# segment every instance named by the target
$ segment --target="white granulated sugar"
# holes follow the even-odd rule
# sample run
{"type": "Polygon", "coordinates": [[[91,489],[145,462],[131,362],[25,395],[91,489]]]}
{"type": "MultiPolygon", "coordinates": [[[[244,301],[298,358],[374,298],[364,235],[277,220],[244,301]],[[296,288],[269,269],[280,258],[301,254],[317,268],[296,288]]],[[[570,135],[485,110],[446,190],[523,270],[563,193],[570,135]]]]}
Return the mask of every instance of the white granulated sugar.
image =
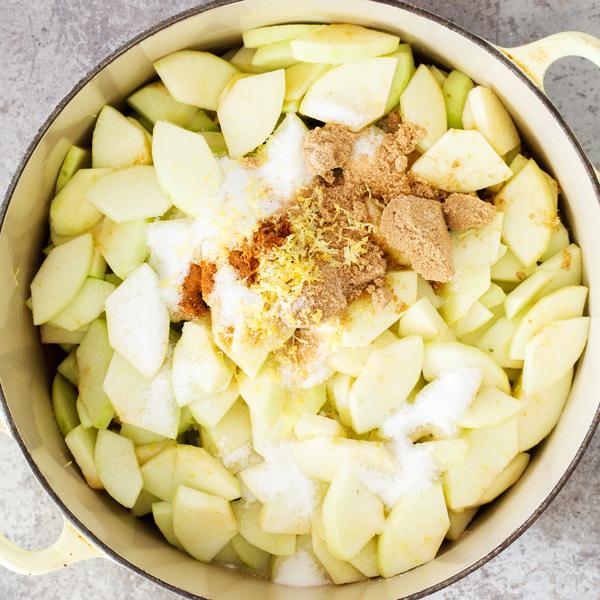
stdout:
{"type": "Polygon", "coordinates": [[[412,442],[411,434],[423,428],[432,427],[448,436],[455,434],[458,429],[454,421],[467,411],[479,389],[483,378],[483,370],[475,368],[464,368],[452,372],[444,373],[418,393],[413,404],[405,404],[401,410],[384,422],[382,430],[387,446],[394,456],[399,471],[398,475],[383,474],[371,469],[357,467],[354,472],[367,488],[379,495],[388,508],[392,508],[401,496],[409,496],[425,491],[438,476],[438,469],[431,455],[431,449],[412,442]]]}
{"type": "Polygon", "coordinates": [[[299,516],[308,517],[315,509],[317,498],[317,489],[315,483],[301,472],[292,455],[294,443],[284,442],[278,445],[272,444],[266,444],[263,453],[265,460],[263,469],[256,477],[256,489],[262,502],[277,501],[283,502],[290,510],[297,512],[299,516]]]}
{"type": "Polygon", "coordinates": [[[250,290],[242,284],[233,268],[226,265],[222,265],[217,272],[214,279],[214,288],[207,300],[213,311],[213,319],[218,322],[221,327],[233,326],[235,323],[239,314],[244,308],[261,302],[260,296],[250,290]]]}
{"type": "Polygon", "coordinates": [[[327,585],[329,582],[324,576],[322,570],[313,556],[304,550],[300,549],[292,556],[284,558],[281,562],[273,581],[280,584],[296,587],[307,587],[327,585]]]}
{"type": "Polygon", "coordinates": [[[251,441],[230,452],[222,457],[222,460],[225,467],[230,467],[237,464],[240,469],[250,468],[252,459],[252,451],[253,449],[251,441]]]}
{"type": "Polygon", "coordinates": [[[353,109],[349,104],[345,105],[340,104],[336,99],[319,98],[312,101],[310,107],[310,114],[318,115],[318,119],[324,122],[331,122],[343,124],[351,130],[358,131],[364,126],[365,116],[364,111],[360,105],[356,105],[353,109]]]}
{"type": "Polygon", "coordinates": [[[378,128],[372,126],[357,134],[354,145],[352,154],[350,160],[351,160],[360,156],[368,156],[369,158],[373,158],[381,144],[385,134],[378,128]]]}

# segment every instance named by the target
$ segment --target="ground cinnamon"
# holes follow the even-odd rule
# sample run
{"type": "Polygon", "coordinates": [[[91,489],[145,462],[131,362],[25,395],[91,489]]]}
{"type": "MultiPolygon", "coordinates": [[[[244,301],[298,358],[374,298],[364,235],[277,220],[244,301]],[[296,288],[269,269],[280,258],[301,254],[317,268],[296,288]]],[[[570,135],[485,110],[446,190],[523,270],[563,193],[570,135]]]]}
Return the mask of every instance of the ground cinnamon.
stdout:
{"type": "Polygon", "coordinates": [[[201,318],[206,312],[208,308],[202,297],[202,279],[203,271],[201,266],[191,262],[188,273],[185,278],[182,287],[181,299],[179,304],[184,317],[191,320],[201,318]]]}
{"type": "Polygon", "coordinates": [[[212,262],[206,260],[201,262],[201,292],[203,297],[207,297],[213,292],[214,288],[215,276],[218,269],[216,264],[212,262]]]}

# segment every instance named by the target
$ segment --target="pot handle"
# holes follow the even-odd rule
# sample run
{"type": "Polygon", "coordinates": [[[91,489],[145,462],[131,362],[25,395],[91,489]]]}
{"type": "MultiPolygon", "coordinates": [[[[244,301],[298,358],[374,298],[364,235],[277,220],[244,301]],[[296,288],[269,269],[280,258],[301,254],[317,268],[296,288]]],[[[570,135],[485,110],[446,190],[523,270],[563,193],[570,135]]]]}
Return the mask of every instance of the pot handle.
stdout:
{"type": "MultiPolygon", "coordinates": [[[[580,32],[561,32],[519,47],[511,48],[497,47],[505,55],[518,67],[544,92],[544,77],[550,65],[560,58],[571,56],[578,56],[589,59],[600,68],[600,39],[588,34],[580,32]]],[[[599,180],[600,180],[600,171],[594,169],[599,180]]]]}
{"type": "MultiPolygon", "coordinates": [[[[20,548],[0,534],[0,564],[13,572],[25,575],[42,575],[90,558],[100,557],[104,555],[82,537],[65,518],[62,532],[58,540],[47,549],[39,551],[27,551],[20,548]]],[[[0,431],[10,436],[10,430],[0,409],[0,431]]]]}

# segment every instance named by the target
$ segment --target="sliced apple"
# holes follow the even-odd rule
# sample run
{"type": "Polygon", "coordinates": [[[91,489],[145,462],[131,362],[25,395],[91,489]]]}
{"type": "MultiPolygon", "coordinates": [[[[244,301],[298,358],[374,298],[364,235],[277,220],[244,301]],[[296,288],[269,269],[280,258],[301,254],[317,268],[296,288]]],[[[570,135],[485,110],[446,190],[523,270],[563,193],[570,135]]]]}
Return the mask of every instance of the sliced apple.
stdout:
{"type": "MultiPolygon", "coordinates": [[[[214,457],[225,457],[250,441],[252,437],[252,432],[249,409],[245,402],[240,397],[215,427],[211,429],[201,428],[201,434],[202,446],[214,457]]],[[[224,461],[225,466],[229,466],[227,461],[224,461]]]]}
{"type": "Polygon", "coordinates": [[[387,56],[398,59],[385,109],[386,114],[398,105],[400,97],[414,73],[416,69],[415,68],[412,50],[410,44],[400,44],[397,50],[387,56]]]}
{"type": "Polygon", "coordinates": [[[467,429],[474,429],[484,427],[491,427],[502,424],[515,416],[523,407],[522,403],[505,393],[494,387],[483,387],[478,393],[468,411],[455,420],[456,424],[467,429]]]}
{"type": "Polygon", "coordinates": [[[450,541],[456,541],[465,530],[480,508],[476,507],[475,508],[465,509],[461,509],[460,511],[456,512],[450,509],[448,510],[448,514],[450,522],[450,527],[446,535],[446,539],[450,541]]]}
{"type": "Polygon", "coordinates": [[[331,65],[318,63],[300,63],[285,69],[286,87],[285,97],[284,99],[286,103],[300,100],[312,85],[316,81],[326,72],[331,68],[331,65]]]}
{"type": "Polygon", "coordinates": [[[86,169],[91,167],[92,158],[90,149],[80,147],[80,146],[73,145],[68,150],[60,170],[55,187],[55,196],[58,195],[63,188],[80,169],[86,169]]]}
{"type": "Polygon", "coordinates": [[[164,502],[154,502],[152,505],[152,511],[155,523],[167,541],[172,545],[182,550],[185,550],[175,535],[173,527],[173,513],[171,503],[162,501],[164,502]]]}
{"type": "Polygon", "coordinates": [[[77,389],[64,377],[58,372],[53,381],[51,394],[53,410],[58,427],[64,437],[72,430],[80,424],[80,419],[78,415],[76,406],[77,396],[77,389]]]}
{"type": "Polygon", "coordinates": [[[185,213],[193,217],[205,215],[223,177],[223,173],[216,161],[204,137],[200,134],[191,132],[166,122],[160,121],[155,124],[154,133],[153,154],[158,181],[164,193],[174,205],[185,213]]]}
{"type": "Polygon", "coordinates": [[[545,261],[536,268],[538,270],[546,270],[554,273],[552,280],[534,297],[532,303],[537,303],[541,298],[567,286],[577,286],[582,284],[582,255],[581,250],[576,244],[571,244],[549,259],[545,261]]]}
{"type": "Polygon", "coordinates": [[[66,443],[82,473],[88,485],[93,489],[103,489],[103,486],[99,478],[94,457],[95,448],[98,430],[92,427],[87,429],[80,425],[69,432],[65,438],[66,443]]]}
{"type": "Polygon", "coordinates": [[[451,231],[450,233],[453,249],[453,263],[457,272],[466,267],[485,266],[491,267],[497,261],[500,248],[502,228],[504,215],[500,211],[494,217],[490,223],[486,226],[481,228],[474,228],[463,231],[451,231]]]}
{"type": "MultiPolygon", "coordinates": [[[[382,334],[377,337],[374,341],[367,345],[362,347],[347,348],[341,347],[334,352],[329,361],[330,366],[338,372],[347,374],[353,377],[358,377],[369,357],[374,351],[398,340],[398,337],[390,331],[386,329],[382,334]]],[[[418,302],[406,312],[403,318],[419,303],[418,302]]],[[[403,338],[411,333],[404,333],[403,338]]],[[[438,314],[438,318],[441,319],[438,314]]]]}
{"type": "Polygon", "coordinates": [[[202,397],[187,405],[195,420],[204,427],[211,429],[215,427],[235,402],[239,396],[239,392],[236,378],[233,377],[228,387],[222,391],[202,397]]]}
{"type": "Polygon", "coordinates": [[[105,218],[98,240],[98,246],[103,256],[114,273],[121,279],[125,279],[148,258],[149,252],[147,237],[148,224],[152,221],[148,219],[140,219],[122,223],[116,223],[109,218],[105,218]]]}
{"type": "Polygon", "coordinates": [[[252,64],[256,66],[261,67],[270,71],[280,69],[286,69],[300,62],[293,57],[290,41],[283,41],[261,46],[258,48],[252,60],[252,64]]]}
{"type": "Polygon", "coordinates": [[[319,415],[307,414],[302,415],[294,427],[294,433],[297,439],[301,441],[320,435],[329,435],[335,437],[345,437],[346,434],[338,422],[334,419],[319,415]]]}
{"type": "Polygon", "coordinates": [[[266,44],[273,44],[286,41],[290,41],[321,27],[321,25],[315,24],[287,24],[283,25],[276,25],[257,28],[245,31],[242,35],[245,48],[257,48],[266,44]]]}
{"type": "Polygon", "coordinates": [[[257,48],[248,48],[243,46],[231,57],[230,62],[237,67],[244,73],[255,74],[261,74],[267,72],[267,69],[252,64],[253,59],[257,51],[257,48]]]}
{"type": "Polygon", "coordinates": [[[530,339],[525,348],[522,384],[523,391],[528,394],[539,392],[551,386],[563,377],[573,366],[581,354],[587,342],[590,324],[590,317],[577,317],[547,323],[530,339]]]}
{"type": "Polygon", "coordinates": [[[78,367],[76,355],[76,348],[73,348],[70,352],[68,356],[60,363],[57,369],[58,373],[64,377],[71,383],[76,386],[78,382],[78,367]]]}
{"type": "Polygon", "coordinates": [[[486,308],[491,309],[503,304],[507,296],[503,290],[496,284],[492,283],[489,289],[479,300],[486,308]]]}
{"type": "Polygon", "coordinates": [[[501,367],[506,368],[523,369],[523,363],[521,359],[510,359],[509,349],[514,335],[522,322],[525,315],[525,310],[509,320],[506,316],[500,317],[476,342],[476,347],[494,359],[501,367]]]}
{"type": "MultiPolygon", "coordinates": [[[[456,337],[460,340],[481,327],[493,319],[494,315],[490,310],[485,307],[478,300],[469,308],[469,312],[454,325],[454,330],[456,337]]],[[[450,340],[439,340],[442,341],[452,341],[450,340]]]]}
{"type": "Polygon", "coordinates": [[[566,248],[570,245],[569,232],[560,221],[556,225],[548,246],[545,252],[539,259],[539,261],[543,262],[551,258],[566,248]]]}
{"type": "Polygon", "coordinates": [[[485,491],[476,504],[478,506],[491,502],[515,483],[517,482],[529,464],[530,455],[524,452],[519,452],[512,460],[485,491]]]}
{"type": "Polygon", "coordinates": [[[337,66],[324,74],[308,90],[302,101],[299,113],[326,122],[335,122],[344,125],[351,131],[356,132],[383,116],[390,91],[398,59],[390,57],[379,57],[337,66]]]}
{"type": "Polygon", "coordinates": [[[491,279],[490,267],[484,266],[474,266],[472,267],[465,267],[455,274],[453,279],[445,283],[443,288],[438,293],[444,304],[440,309],[440,313],[448,325],[453,326],[461,319],[466,316],[473,305],[490,287],[491,279]]]}
{"type": "Polygon", "coordinates": [[[378,536],[374,536],[363,547],[356,556],[349,560],[350,564],[367,577],[376,577],[380,576],[377,564],[377,542],[378,536]]]}
{"type": "MultiPolygon", "coordinates": [[[[510,250],[506,251],[491,268],[491,276],[492,280],[504,283],[513,283],[517,284],[530,276],[536,269],[535,265],[529,268],[525,268],[514,255],[510,250]]],[[[511,291],[517,286],[512,286],[511,291]]],[[[501,245],[505,248],[507,246],[501,245]]]]}
{"type": "Polygon", "coordinates": [[[451,129],[445,133],[445,129],[440,136],[412,166],[411,171],[435,187],[451,192],[472,192],[506,180],[511,177],[512,172],[479,132],[456,129],[451,129]]]}
{"type": "Polygon", "coordinates": [[[419,125],[427,131],[426,137],[417,144],[417,150],[422,153],[428,151],[447,131],[447,119],[444,95],[439,84],[435,79],[426,65],[421,64],[417,69],[400,97],[400,111],[403,122],[419,125]]]}
{"type": "Polygon", "coordinates": [[[291,43],[294,58],[302,62],[335,64],[355,62],[376,57],[394,52],[398,48],[399,37],[365,28],[361,26],[349,24],[334,24],[332,25],[324,25],[295,39],[291,43]]]}
{"type": "Polygon", "coordinates": [[[398,331],[399,335],[403,338],[415,334],[420,336],[424,342],[437,341],[456,341],[456,335],[448,326],[433,306],[428,298],[424,297],[419,300],[408,309],[400,319],[398,331]]]}
{"type": "Polygon", "coordinates": [[[507,295],[504,303],[507,319],[511,319],[517,314],[530,305],[539,292],[550,283],[555,273],[541,269],[537,270],[527,278],[511,292],[507,295]]]}
{"type": "Polygon", "coordinates": [[[460,71],[454,70],[449,73],[443,84],[442,88],[446,105],[447,120],[449,129],[463,129],[462,116],[469,92],[473,89],[474,85],[473,81],[467,76],[460,71]]]}
{"type": "Polygon", "coordinates": [[[332,406],[336,411],[343,425],[347,427],[352,427],[352,423],[349,408],[348,398],[350,389],[354,382],[355,378],[346,374],[338,372],[328,379],[327,384],[327,397],[332,406]]]}
{"type": "Polygon", "coordinates": [[[348,562],[340,560],[333,556],[329,550],[327,544],[313,529],[312,532],[312,544],[314,552],[318,559],[324,566],[328,574],[335,584],[339,585],[363,580],[367,578],[348,562]]]}

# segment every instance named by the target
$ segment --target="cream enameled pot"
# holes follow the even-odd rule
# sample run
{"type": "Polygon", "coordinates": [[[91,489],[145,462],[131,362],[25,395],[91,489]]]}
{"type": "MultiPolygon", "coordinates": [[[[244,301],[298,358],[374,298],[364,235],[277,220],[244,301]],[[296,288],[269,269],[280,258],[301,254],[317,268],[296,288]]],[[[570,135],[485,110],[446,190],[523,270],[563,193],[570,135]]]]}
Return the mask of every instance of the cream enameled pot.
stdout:
{"type": "Polygon", "coordinates": [[[543,511],[575,468],[592,436],[600,418],[594,363],[600,356],[600,329],[596,316],[600,314],[600,267],[590,259],[600,256],[600,188],[593,169],[567,125],[543,93],[543,75],[552,61],[567,55],[585,56],[600,66],[600,40],[584,34],[562,33],[521,48],[505,50],[494,46],[428,12],[399,2],[370,0],[224,0],[213,1],[171,19],[143,33],[98,65],[59,105],[37,135],[18,168],[0,211],[0,427],[16,441],[41,485],[62,511],[66,522],[61,537],[50,549],[40,552],[24,552],[0,536],[0,564],[24,574],[44,573],[90,557],[104,556],[185,597],[224,600],[311,600],[319,598],[382,600],[422,597],[451,583],[480,566],[516,539],[543,511]],[[393,32],[412,44],[415,53],[448,68],[457,68],[481,84],[492,87],[506,105],[535,159],[558,179],[563,190],[561,211],[584,255],[584,283],[590,287],[588,313],[593,317],[588,346],[579,364],[571,395],[556,430],[533,452],[530,466],[518,483],[492,505],[481,510],[468,535],[453,544],[444,545],[434,561],[395,579],[371,581],[334,588],[288,588],[241,573],[201,563],[168,545],[154,528],[139,520],[105,494],[96,492],[87,486],[76,465],[64,466],[72,459],[54,422],[49,396],[50,385],[37,331],[25,305],[31,280],[41,261],[41,249],[46,238],[48,209],[56,178],[67,149],[74,143],[88,143],[97,113],[107,103],[121,108],[125,97],[143,84],[157,78],[151,62],[180,48],[220,51],[239,44],[243,30],[284,22],[349,22],[393,32]]]}

